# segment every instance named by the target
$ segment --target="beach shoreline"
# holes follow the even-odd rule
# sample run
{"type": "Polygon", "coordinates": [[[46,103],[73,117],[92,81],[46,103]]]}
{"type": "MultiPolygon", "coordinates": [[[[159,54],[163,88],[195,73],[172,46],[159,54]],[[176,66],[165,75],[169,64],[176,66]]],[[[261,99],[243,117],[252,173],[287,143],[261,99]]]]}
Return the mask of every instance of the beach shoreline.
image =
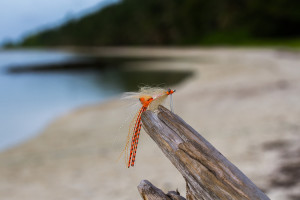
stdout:
{"type": "MultiPolygon", "coordinates": [[[[90,50],[90,55],[108,57],[167,57],[168,59],[151,59],[127,62],[128,69],[152,70],[190,70],[194,72],[193,76],[178,85],[174,86],[177,91],[173,98],[175,112],[202,135],[243,172],[272,199],[290,199],[300,197],[299,190],[300,186],[296,179],[300,173],[294,168],[300,161],[295,155],[300,155],[299,134],[300,102],[298,96],[300,92],[300,83],[299,52],[292,53],[274,49],[210,48],[205,49],[191,48],[96,48],[90,50]],[[283,172],[287,169],[290,173],[283,172]]],[[[126,169],[122,162],[116,162],[124,144],[120,137],[126,137],[126,133],[120,133],[119,126],[124,123],[123,104],[116,98],[103,103],[79,108],[51,122],[40,135],[25,143],[0,153],[0,196],[10,199],[140,199],[136,187],[142,179],[147,179],[160,188],[166,191],[178,188],[181,193],[185,194],[185,181],[150,138],[143,131],[136,164],[133,169],[126,169]]]]}

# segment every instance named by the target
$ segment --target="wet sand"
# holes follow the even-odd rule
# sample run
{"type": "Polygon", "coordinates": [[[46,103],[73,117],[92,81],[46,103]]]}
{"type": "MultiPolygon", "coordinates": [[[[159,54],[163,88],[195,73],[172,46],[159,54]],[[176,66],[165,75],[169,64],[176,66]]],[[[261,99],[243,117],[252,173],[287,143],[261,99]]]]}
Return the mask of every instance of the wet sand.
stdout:
{"type": "MultiPolygon", "coordinates": [[[[200,49],[126,48],[95,48],[90,51],[91,54],[101,56],[112,56],[169,57],[164,60],[151,60],[128,63],[128,67],[143,70],[151,70],[155,69],[190,70],[194,71],[194,75],[184,82],[174,87],[177,91],[173,97],[175,112],[200,133],[224,155],[239,168],[272,199],[300,199],[300,122],[300,52],[266,49],[239,49],[217,48],[200,49]]],[[[136,187],[142,179],[147,179],[165,191],[178,189],[183,195],[185,192],[185,183],[181,176],[146,133],[142,132],[141,141],[138,148],[136,167],[127,169],[122,159],[117,163],[118,157],[124,145],[124,139],[127,134],[126,129],[118,129],[126,117],[124,106],[117,98],[98,105],[92,105],[78,109],[61,117],[49,124],[39,136],[19,146],[0,153],[0,197],[10,200],[19,199],[141,199],[136,187]]]]}

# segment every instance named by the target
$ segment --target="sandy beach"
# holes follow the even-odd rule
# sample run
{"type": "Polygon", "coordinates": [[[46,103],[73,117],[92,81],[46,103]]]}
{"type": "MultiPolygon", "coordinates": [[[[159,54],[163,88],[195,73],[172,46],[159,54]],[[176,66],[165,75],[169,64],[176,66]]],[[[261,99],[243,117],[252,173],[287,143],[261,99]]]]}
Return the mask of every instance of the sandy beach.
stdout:
{"type": "MultiPolygon", "coordinates": [[[[175,112],[201,134],[272,199],[277,200],[300,199],[300,75],[300,52],[279,49],[205,48],[201,49],[193,48],[95,48],[90,51],[91,54],[106,57],[168,57],[164,60],[151,60],[127,63],[128,69],[153,70],[193,70],[193,76],[173,88],[177,90],[173,97],[175,112]]],[[[142,179],[146,179],[165,191],[178,189],[180,193],[185,194],[185,182],[179,173],[145,132],[142,132],[135,168],[127,169],[122,158],[118,162],[118,157],[122,151],[127,133],[127,128],[119,128],[122,124],[126,124],[125,119],[127,114],[123,104],[118,97],[103,103],[80,108],[60,117],[48,125],[41,134],[31,140],[13,148],[0,153],[0,198],[8,200],[24,200],[41,199],[45,200],[90,199],[122,199],[126,200],[141,199],[136,187],[142,179]]]]}

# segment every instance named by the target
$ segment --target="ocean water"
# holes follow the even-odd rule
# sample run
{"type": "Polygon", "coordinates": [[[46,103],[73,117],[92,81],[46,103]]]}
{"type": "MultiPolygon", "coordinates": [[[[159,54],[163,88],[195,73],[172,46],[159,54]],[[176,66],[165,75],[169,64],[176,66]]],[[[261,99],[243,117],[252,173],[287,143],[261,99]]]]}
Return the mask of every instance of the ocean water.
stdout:
{"type": "Polygon", "coordinates": [[[0,151],[14,146],[33,137],[41,131],[49,123],[57,117],[78,107],[93,103],[98,103],[121,93],[123,90],[118,83],[118,76],[113,79],[109,79],[109,73],[88,70],[43,72],[35,73],[31,72],[23,73],[8,73],[7,69],[12,66],[31,66],[46,63],[56,63],[68,61],[77,58],[77,56],[62,52],[40,51],[26,51],[22,50],[16,51],[2,51],[0,53],[0,151]]]}

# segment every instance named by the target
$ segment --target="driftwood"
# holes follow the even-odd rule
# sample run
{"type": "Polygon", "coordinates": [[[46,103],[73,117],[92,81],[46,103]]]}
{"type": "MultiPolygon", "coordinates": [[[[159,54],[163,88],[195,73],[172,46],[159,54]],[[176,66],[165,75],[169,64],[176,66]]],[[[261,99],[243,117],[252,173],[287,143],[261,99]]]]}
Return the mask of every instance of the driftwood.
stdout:
{"type": "Polygon", "coordinates": [[[139,184],[138,189],[143,199],[148,200],[159,200],[157,199],[164,200],[185,200],[185,198],[181,197],[179,193],[180,192],[171,191],[166,194],[161,190],[157,188],[147,180],[144,180],[139,184]]]}
{"type": "MultiPolygon", "coordinates": [[[[202,199],[206,200],[227,199],[269,199],[258,187],[235,166],[229,161],[204,138],[179,117],[160,105],[158,115],[150,111],[146,111],[142,116],[143,125],[145,130],[161,149],[167,157],[183,176],[186,182],[186,196],[187,200],[191,200],[202,199]]],[[[164,199],[168,200],[185,199],[176,192],[170,192],[166,195],[159,189],[154,186],[148,181],[142,181],[138,187],[139,191],[144,200],[164,199]]]]}

